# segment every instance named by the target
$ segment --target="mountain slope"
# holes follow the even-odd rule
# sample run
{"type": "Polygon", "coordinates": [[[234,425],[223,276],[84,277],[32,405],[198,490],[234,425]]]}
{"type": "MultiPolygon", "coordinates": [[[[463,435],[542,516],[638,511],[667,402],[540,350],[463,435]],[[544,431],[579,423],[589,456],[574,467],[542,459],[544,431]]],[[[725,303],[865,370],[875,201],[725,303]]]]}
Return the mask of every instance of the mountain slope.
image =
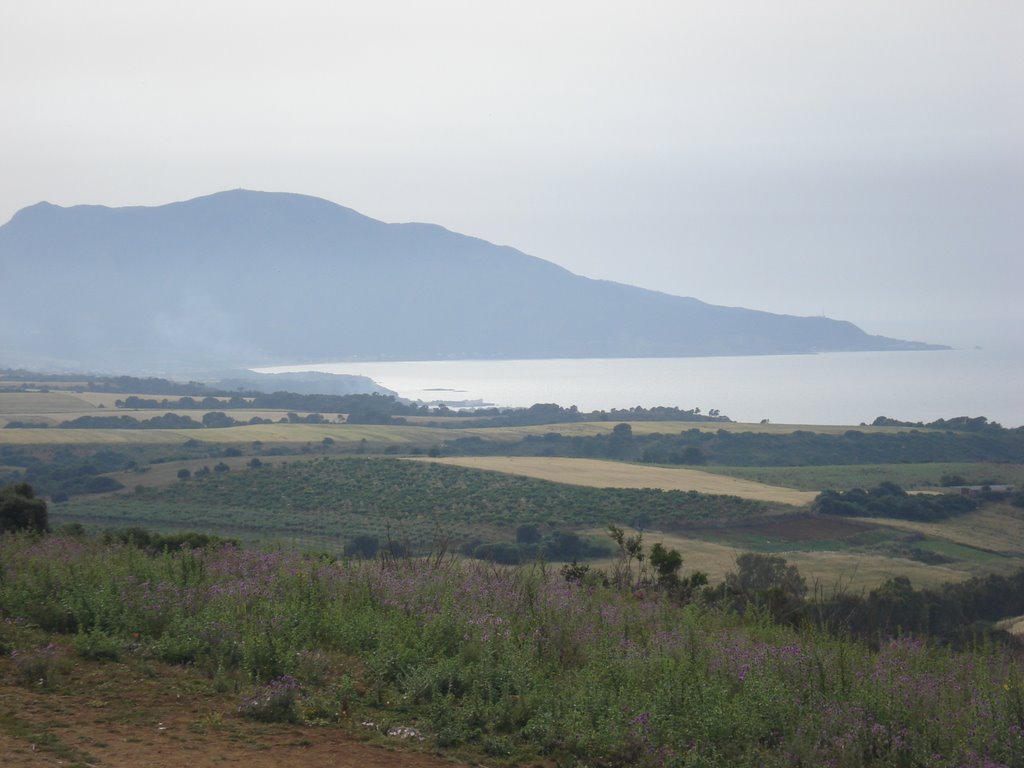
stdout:
{"type": "Polygon", "coordinates": [[[0,308],[0,364],[170,371],[202,368],[358,358],[411,359],[734,355],[929,348],[923,344],[871,336],[849,323],[822,318],[802,318],[714,305],[625,285],[580,277],[541,259],[427,224],[385,224],[321,199],[300,195],[236,190],[157,207],[54,206],[43,202],[20,211],[0,231],[0,281],[6,289],[0,308]]]}

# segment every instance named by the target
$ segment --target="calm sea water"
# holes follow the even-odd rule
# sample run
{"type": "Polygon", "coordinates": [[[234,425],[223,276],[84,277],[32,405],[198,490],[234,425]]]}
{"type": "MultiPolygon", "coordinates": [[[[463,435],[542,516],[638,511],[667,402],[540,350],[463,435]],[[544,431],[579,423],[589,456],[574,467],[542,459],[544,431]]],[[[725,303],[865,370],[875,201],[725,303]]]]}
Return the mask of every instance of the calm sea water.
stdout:
{"type": "Polygon", "coordinates": [[[584,410],[663,405],[684,408],[718,409],[736,421],[799,424],[867,424],[880,415],[911,421],[926,421],[957,416],[985,416],[1008,427],[1024,426],[1024,356],[1012,351],[951,350],[947,351],[860,353],[752,357],[373,362],[302,365],[259,369],[266,372],[317,371],[365,375],[406,398],[428,401],[478,400],[504,407],[527,406],[539,402],[575,405],[584,410]]]}

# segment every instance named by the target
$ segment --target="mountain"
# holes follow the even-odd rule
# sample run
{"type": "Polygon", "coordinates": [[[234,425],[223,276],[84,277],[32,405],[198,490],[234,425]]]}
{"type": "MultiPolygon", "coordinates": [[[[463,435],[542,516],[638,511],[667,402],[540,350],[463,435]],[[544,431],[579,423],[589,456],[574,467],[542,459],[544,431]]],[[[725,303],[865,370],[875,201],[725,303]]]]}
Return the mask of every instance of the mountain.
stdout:
{"type": "Polygon", "coordinates": [[[428,224],[386,224],[327,201],[304,195],[236,190],[155,207],[56,206],[43,202],[20,211],[0,229],[0,364],[161,372],[351,359],[435,359],[742,355],[934,348],[924,344],[868,335],[852,324],[820,317],[798,317],[710,305],[697,300],[579,276],[542,259],[428,224]]]}

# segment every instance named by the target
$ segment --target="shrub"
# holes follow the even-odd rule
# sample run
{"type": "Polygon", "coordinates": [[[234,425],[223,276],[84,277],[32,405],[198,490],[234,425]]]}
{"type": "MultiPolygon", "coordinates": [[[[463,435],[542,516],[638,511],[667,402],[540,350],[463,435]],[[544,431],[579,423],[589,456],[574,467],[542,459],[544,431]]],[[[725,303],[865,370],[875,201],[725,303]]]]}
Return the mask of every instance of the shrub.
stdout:
{"type": "Polygon", "coordinates": [[[22,651],[11,651],[10,655],[13,661],[17,679],[22,685],[46,688],[52,687],[56,680],[68,671],[69,665],[67,659],[58,646],[51,643],[45,646],[41,646],[22,651]]]}
{"type": "Polygon", "coordinates": [[[379,550],[379,541],[377,536],[367,534],[363,534],[355,537],[345,544],[344,553],[346,557],[357,557],[366,559],[375,558],[379,550]]]}
{"type": "Polygon", "coordinates": [[[293,723],[298,722],[299,718],[297,705],[300,687],[296,679],[288,674],[274,679],[268,683],[257,688],[252,695],[244,699],[239,706],[239,713],[244,717],[263,722],[278,722],[293,723]]]}
{"type": "Polygon", "coordinates": [[[0,487],[0,532],[24,530],[43,532],[49,531],[48,518],[46,504],[42,499],[36,498],[33,488],[27,483],[20,483],[12,485],[0,487]]]}
{"type": "Polygon", "coordinates": [[[87,633],[81,632],[74,638],[74,647],[80,657],[91,660],[107,660],[116,661],[120,655],[120,644],[116,639],[97,629],[93,630],[87,633]]]}

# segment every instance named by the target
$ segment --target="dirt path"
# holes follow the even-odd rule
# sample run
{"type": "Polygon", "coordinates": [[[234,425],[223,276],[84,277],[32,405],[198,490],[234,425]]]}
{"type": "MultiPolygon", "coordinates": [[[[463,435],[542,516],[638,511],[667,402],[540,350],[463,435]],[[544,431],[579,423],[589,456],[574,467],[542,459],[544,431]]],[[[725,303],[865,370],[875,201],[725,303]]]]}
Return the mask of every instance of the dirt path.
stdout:
{"type": "Polygon", "coordinates": [[[9,659],[0,659],[0,766],[108,766],[112,768],[212,768],[216,766],[331,768],[453,768],[453,761],[415,750],[417,745],[395,739],[393,745],[367,744],[350,735],[351,725],[300,726],[256,723],[236,715],[237,695],[210,693],[209,684],[186,670],[161,666],[156,675],[117,663],[76,663],[51,691],[14,684],[15,676],[9,659]]]}

